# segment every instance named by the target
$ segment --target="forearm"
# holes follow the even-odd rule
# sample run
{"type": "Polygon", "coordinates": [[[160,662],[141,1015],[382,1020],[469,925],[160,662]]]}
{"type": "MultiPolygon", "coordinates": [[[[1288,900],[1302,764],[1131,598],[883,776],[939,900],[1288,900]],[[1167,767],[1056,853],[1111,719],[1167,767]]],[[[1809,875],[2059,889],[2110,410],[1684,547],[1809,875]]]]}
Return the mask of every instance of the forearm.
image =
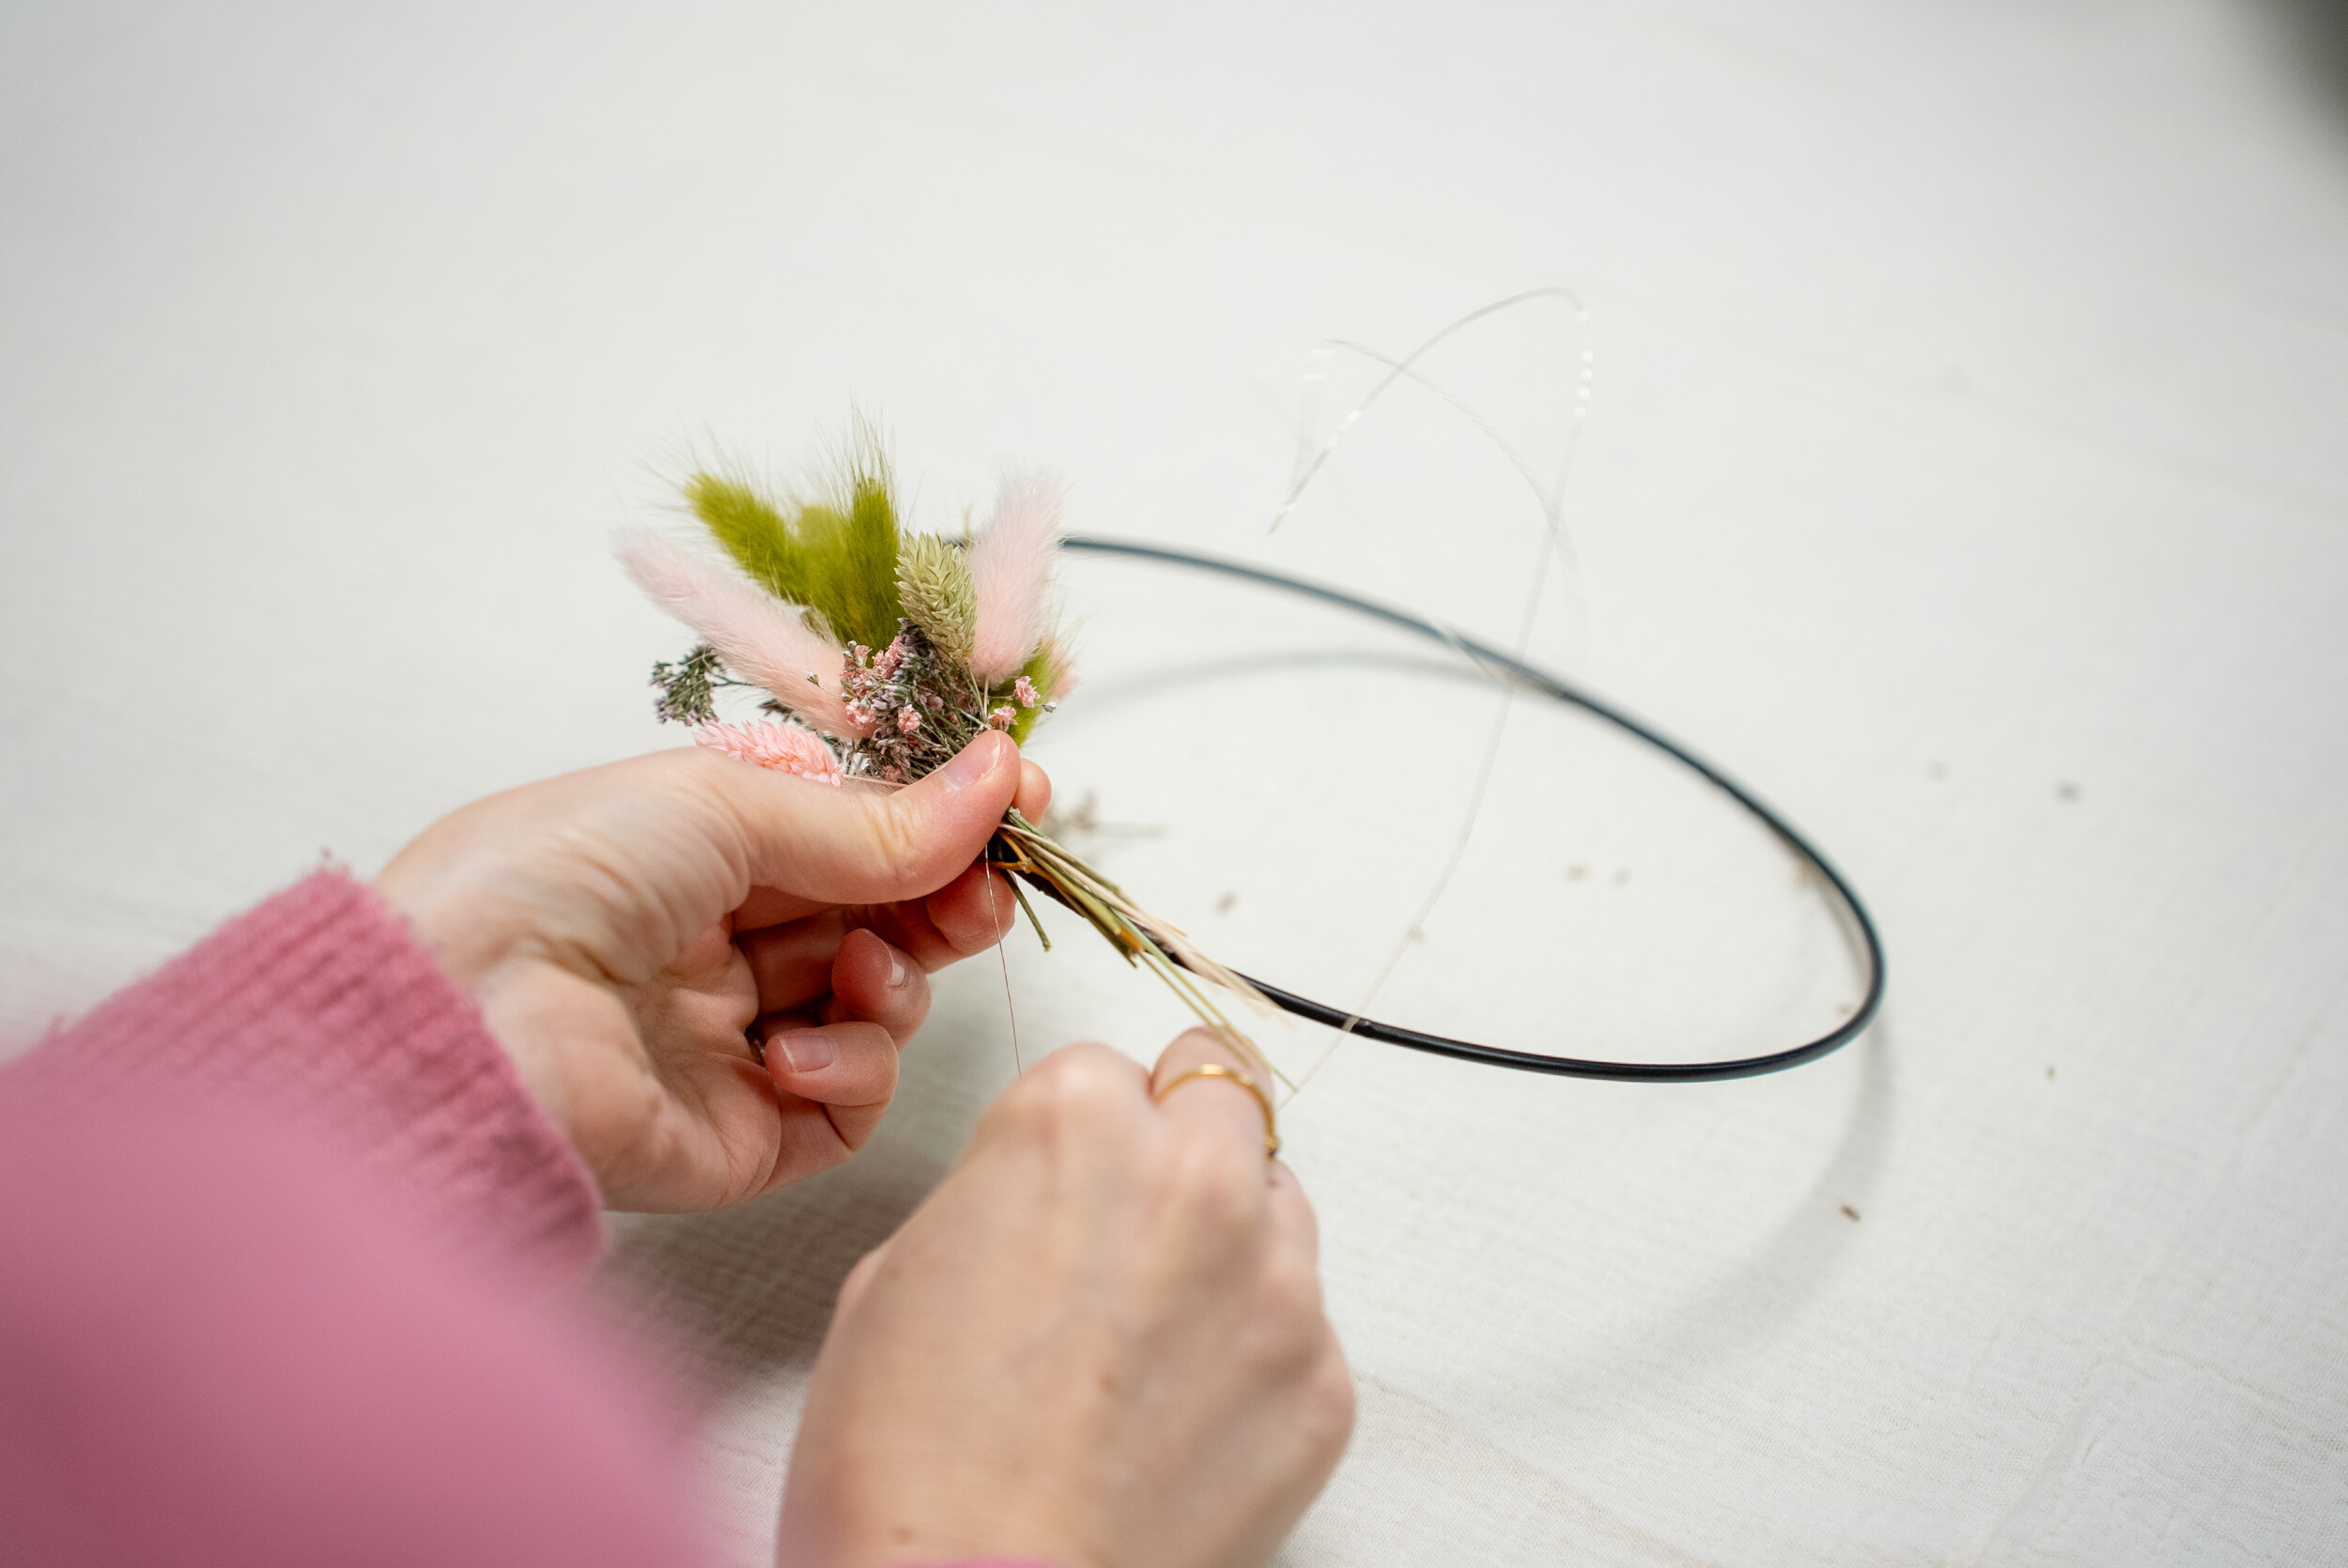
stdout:
{"type": "Polygon", "coordinates": [[[0,1075],[0,1533],[30,1561],[231,1561],[270,1568],[322,1561],[559,1563],[567,1568],[680,1568],[695,1560],[679,1451],[626,1346],[528,1284],[591,1259],[600,1236],[592,1184],[464,1004],[371,892],[328,872],[266,901],[0,1075]]]}
{"type": "Polygon", "coordinates": [[[371,890],[336,870],[320,871],[224,924],[187,953],[119,993],[0,1074],[0,1096],[66,1106],[105,1098],[132,1084],[240,1105],[346,1150],[353,1167],[451,1245],[543,1277],[577,1272],[595,1256],[601,1236],[595,1185],[559,1130],[542,1115],[471,1005],[453,988],[399,919],[371,890]]]}

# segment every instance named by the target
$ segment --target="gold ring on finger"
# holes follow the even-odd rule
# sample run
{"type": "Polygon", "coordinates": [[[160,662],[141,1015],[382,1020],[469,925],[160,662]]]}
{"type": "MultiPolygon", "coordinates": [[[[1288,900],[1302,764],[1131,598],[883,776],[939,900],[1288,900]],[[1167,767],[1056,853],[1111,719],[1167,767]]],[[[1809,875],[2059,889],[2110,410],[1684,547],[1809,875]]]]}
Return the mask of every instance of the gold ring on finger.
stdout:
{"type": "Polygon", "coordinates": [[[1206,1063],[1185,1070],[1153,1092],[1152,1099],[1161,1106],[1174,1090],[1193,1080],[1215,1078],[1229,1080],[1247,1091],[1257,1101],[1263,1118],[1265,1153],[1267,1160],[1276,1156],[1282,1144],[1277,1132],[1274,1108],[1267,1093],[1256,1080],[1245,1071],[1217,1063],[1206,1063]]]}

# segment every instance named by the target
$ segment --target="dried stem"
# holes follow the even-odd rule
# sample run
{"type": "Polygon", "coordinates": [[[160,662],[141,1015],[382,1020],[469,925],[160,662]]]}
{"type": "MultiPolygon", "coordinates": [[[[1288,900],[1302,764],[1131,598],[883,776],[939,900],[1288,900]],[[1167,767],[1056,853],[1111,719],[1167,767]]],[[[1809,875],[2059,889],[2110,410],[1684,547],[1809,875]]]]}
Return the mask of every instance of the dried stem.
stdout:
{"type": "MultiPolygon", "coordinates": [[[[1235,1026],[1194,976],[1228,991],[1269,1016],[1271,1004],[1244,978],[1205,956],[1179,928],[1135,906],[1115,884],[1040,831],[1014,808],[989,843],[987,860],[1010,874],[1016,892],[1022,880],[1085,919],[1136,967],[1147,967],[1212,1030],[1252,1064],[1287,1082],[1248,1037],[1235,1026]]],[[[1042,937],[1042,926],[1021,892],[1021,903],[1042,937]]]]}

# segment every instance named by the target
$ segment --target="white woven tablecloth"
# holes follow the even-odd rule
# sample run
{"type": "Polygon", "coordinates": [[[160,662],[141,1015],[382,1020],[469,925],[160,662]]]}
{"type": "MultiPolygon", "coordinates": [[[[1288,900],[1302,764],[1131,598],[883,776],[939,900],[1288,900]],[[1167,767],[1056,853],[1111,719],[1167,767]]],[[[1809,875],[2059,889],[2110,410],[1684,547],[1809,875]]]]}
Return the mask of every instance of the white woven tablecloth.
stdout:
{"type": "MultiPolygon", "coordinates": [[[[1289,475],[1303,351],[1330,333],[1398,349],[1486,300],[1559,281],[1585,297],[1599,374],[1568,513],[1580,558],[1577,672],[1716,754],[1811,828],[1873,900],[1893,958],[1883,1022],[1845,1054],[1786,1077],[1683,1089],[1534,1080],[1349,1045],[1288,1115],[1290,1155],[1323,1215],[1327,1290],[1364,1392],[1352,1453],[1282,1560],[1296,1564],[2316,1562],[2348,1556],[2348,75],[2314,0],[2039,6],[1691,3],[1492,8],[7,8],[0,43],[0,1025],[24,1039],[332,852],[366,871],[438,812],[494,787],[659,744],[642,680],[680,638],[631,595],[602,544],[693,450],[722,444],[790,472],[859,398],[889,422],[919,516],[943,526],[1012,459],[1057,464],[1082,528],[1222,548],[1256,540],[1289,475]]],[[[1453,805],[1476,746],[1440,728],[1443,697],[1373,636],[1107,564],[1071,573],[1095,679],[1038,746],[1071,796],[1098,792],[1102,853],[1235,962],[1339,983],[1398,929],[1382,899],[1429,868],[1377,827],[1418,778],[1453,805]],[[1198,735],[1226,714],[1248,767],[1198,735]]],[[[1583,1046],[1776,1038],[1848,985],[1809,896],[1718,803],[1588,729],[1539,715],[1397,995],[1583,1046]]],[[[763,1555],[801,1389],[838,1279],[933,1183],[1012,1066],[1000,970],[949,976],[884,1134],[851,1166],[734,1214],[626,1223],[612,1269],[703,1384],[710,1504],[746,1561],[763,1555]]],[[[1076,941],[1010,955],[1022,1050],[1093,1034],[1148,1053],[1179,1022],[1165,1001],[1076,941]]],[[[1292,564],[1352,567],[1332,532],[1284,544],[1292,564]]]]}

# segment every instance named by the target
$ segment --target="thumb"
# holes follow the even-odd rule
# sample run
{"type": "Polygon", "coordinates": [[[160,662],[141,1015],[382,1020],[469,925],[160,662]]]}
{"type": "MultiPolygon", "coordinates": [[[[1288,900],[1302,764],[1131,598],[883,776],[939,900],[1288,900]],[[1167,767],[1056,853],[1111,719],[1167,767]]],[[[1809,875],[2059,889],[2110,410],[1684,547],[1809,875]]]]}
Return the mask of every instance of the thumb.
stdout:
{"type": "Polygon", "coordinates": [[[787,776],[733,765],[719,774],[744,837],[751,883],[827,903],[885,903],[923,897],[950,882],[974,862],[1011,806],[1023,779],[1018,749],[1008,736],[991,730],[980,734],[953,759],[915,784],[884,795],[858,790],[823,788],[787,776]]]}

